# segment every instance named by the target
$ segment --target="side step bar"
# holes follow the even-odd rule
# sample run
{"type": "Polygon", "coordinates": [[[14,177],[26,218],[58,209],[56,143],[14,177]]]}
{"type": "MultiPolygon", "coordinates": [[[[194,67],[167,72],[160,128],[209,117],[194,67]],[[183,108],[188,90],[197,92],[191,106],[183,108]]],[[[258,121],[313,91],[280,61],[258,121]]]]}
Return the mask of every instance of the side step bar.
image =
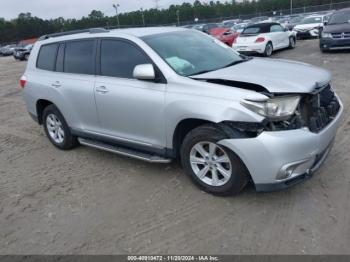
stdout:
{"type": "Polygon", "coordinates": [[[78,138],[79,143],[83,145],[99,149],[117,154],[141,160],[152,163],[169,163],[173,160],[158,156],[141,152],[139,152],[135,150],[124,148],[125,147],[116,146],[101,142],[83,138],[78,138]]]}

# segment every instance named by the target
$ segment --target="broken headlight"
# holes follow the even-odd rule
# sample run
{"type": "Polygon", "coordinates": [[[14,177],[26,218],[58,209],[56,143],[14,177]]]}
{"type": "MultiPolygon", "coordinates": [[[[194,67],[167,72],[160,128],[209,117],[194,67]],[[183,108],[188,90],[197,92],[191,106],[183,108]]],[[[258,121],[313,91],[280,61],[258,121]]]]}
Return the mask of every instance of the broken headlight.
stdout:
{"type": "Polygon", "coordinates": [[[241,101],[241,104],[250,110],[258,114],[268,118],[272,120],[283,120],[288,118],[294,114],[297,107],[300,101],[300,96],[283,96],[279,97],[271,98],[264,101],[259,101],[245,100],[241,101]]]}

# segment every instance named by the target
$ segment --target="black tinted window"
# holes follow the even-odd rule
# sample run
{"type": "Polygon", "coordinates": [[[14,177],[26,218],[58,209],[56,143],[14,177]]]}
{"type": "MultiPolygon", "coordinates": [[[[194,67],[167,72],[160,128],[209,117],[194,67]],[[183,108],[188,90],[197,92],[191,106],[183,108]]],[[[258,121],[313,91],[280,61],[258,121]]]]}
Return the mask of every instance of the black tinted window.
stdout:
{"type": "Polygon", "coordinates": [[[64,46],[65,46],[64,44],[60,44],[58,49],[56,63],[56,71],[59,72],[63,72],[64,53],[64,46]]]}
{"type": "Polygon", "coordinates": [[[58,45],[59,44],[48,44],[50,45],[46,45],[42,46],[39,52],[37,63],[37,67],[44,70],[54,71],[55,67],[55,63],[58,45]]]}
{"type": "Polygon", "coordinates": [[[152,62],[137,48],[133,45],[123,41],[113,40],[102,40],[101,45],[101,75],[106,76],[128,78],[133,78],[133,71],[136,65],[143,64],[147,64],[152,62]]]}
{"type": "Polygon", "coordinates": [[[65,47],[64,70],[64,72],[82,74],[94,74],[94,66],[95,62],[94,57],[94,52],[95,40],[84,40],[82,41],[78,41],[66,42],[65,47]]]}

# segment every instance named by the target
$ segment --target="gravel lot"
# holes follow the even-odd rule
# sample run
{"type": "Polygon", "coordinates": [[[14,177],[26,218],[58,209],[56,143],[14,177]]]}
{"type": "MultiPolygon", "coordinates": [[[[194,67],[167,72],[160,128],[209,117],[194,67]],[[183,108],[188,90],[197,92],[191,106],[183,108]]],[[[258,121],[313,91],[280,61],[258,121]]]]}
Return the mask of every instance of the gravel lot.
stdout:
{"type": "Polygon", "coordinates": [[[146,163],[82,146],[69,152],[60,151],[50,144],[43,131],[28,115],[18,87],[18,80],[25,68],[25,62],[17,62],[11,57],[0,57],[0,254],[176,254],[202,253],[218,254],[350,254],[350,120],[349,116],[350,94],[350,52],[340,52],[329,54],[321,54],[316,40],[298,42],[296,50],[288,50],[277,53],[272,57],[299,60],[329,69],[333,74],[333,86],[340,96],[345,107],[342,123],[332,152],[322,168],[311,180],[282,192],[268,193],[256,193],[252,186],[236,197],[220,198],[203,193],[195,187],[176,164],[160,165],[146,163]]]}

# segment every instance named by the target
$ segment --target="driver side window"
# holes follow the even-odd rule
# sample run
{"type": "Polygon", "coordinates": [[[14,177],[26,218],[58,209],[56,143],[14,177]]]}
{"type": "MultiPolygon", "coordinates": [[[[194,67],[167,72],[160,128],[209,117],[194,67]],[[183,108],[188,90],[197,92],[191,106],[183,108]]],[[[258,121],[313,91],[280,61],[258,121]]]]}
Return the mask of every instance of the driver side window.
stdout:
{"type": "Polygon", "coordinates": [[[149,64],[153,62],[139,49],[135,46],[125,41],[109,39],[105,39],[101,41],[101,63],[100,61],[101,69],[101,75],[106,76],[132,79],[135,66],[142,64],[149,64]]]}

